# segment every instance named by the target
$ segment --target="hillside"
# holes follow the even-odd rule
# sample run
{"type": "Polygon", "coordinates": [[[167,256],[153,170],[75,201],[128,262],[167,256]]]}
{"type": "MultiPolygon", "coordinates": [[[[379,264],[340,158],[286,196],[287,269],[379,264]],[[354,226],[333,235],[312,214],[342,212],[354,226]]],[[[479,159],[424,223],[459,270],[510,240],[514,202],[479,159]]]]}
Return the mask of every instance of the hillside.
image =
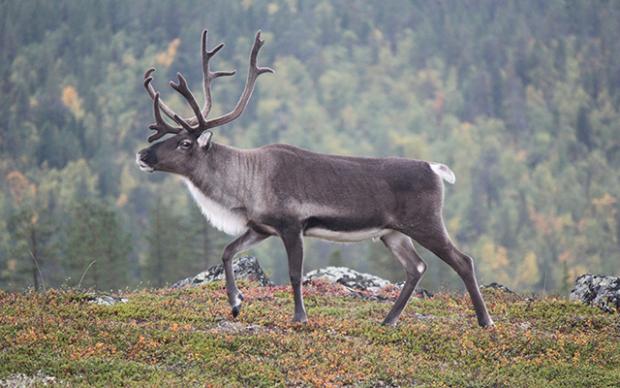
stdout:
{"type": "MultiPolygon", "coordinates": [[[[482,283],[496,281],[516,290],[566,294],[574,278],[583,273],[617,274],[620,252],[620,1],[596,0],[415,1],[297,0],[189,1],[113,0],[102,2],[62,0],[0,1],[0,283],[0,288],[13,291],[70,285],[101,290],[135,288],[142,284],[158,288],[220,262],[220,252],[230,239],[207,224],[177,178],[161,173],[145,174],[136,167],[135,153],[146,146],[153,117],[152,102],[142,86],[145,69],[156,67],[153,84],[165,101],[182,115],[191,114],[188,105],[167,83],[181,71],[202,105],[202,79],[199,50],[201,29],[209,29],[209,47],[227,44],[212,61],[214,71],[238,70],[236,76],[219,79],[213,85],[213,117],[233,110],[243,88],[253,36],[259,28],[265,41],[258,63],[275,68],[276,74],[262,76],[243,115],[215,132],[214,141],[246,149],[280,142],[319,152],[359,156],[400,156],[449,164],[458,180],[447,188],[444,214],[448,230],[460,249],[475,258],[482,283]]],[[[401,266],[381,244],[329,245],[312,241],[307,245],[306,269],[344,265],[394,281],[405,279],[401,266]]],[[[274,282],[288,282],[282,245],[273,238],[255,250],[274,282]]],[[[421,251],[430,268],[421,286],[459,288],[462,281],[431,255],[421,251]]]]}
{"type": "MultiPolygon", "coordinates": [[[[9,293],[0,291],[0,385],[22,374],[75,385],[192,386],[300,386],[346,385],[357,386],[559,386],[612,386],[620,382],[620,319],[618,314],[606,314],[597,309],[553,297],[524,297],[495,290],[485,290],[487,303],[497,325],[491,329],[481,329],[476,326],[468,297],[460,294],[440,293],[429,299],[412,299],[397,328],[378,325],[391,304],[347,296],[340,286],[315,280],[306,286],[305,293],[310,322],[305,325],[291,323],[292,302],[289,288],[284,286],[261,287],[243,280],[240,285],[246,301],[239,319],[231,321],[222,282],[183,290],[163,289],[122,292],[128,302],[109,306],[93,304],[88,293],[75,290],[51,290],[44,293],[9,293]]],[[[390,300],[396,291],[385,290],[384,295],[390,300]]]]}

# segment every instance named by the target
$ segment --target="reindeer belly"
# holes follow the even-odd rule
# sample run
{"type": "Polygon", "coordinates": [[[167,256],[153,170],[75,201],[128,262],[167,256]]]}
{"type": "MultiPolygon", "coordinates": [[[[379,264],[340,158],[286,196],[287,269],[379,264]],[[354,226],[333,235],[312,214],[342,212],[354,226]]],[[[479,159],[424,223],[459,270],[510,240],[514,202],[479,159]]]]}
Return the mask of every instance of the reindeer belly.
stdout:
{"type": "Polygon", "coordinates": [[[337,231],[320,228],[309,228],[304,233],[305,236],[329,240],[339,242],[357,242],[370,239],[377,239],[392,231],[389,229],[384,229],[374,228],[352,231],[337,231]]]}
{"type": "Polygon", "coordinates": [[[199,206],[203,214],[214,227],[230,235],[236,236],[242,234],[248,229],[247,224],[247,219],[244,215],[234,212],[217,202],[209,198],[188,179],[184,178],[184,181],[193,198],[199,206]]]}
{"type": "Polygon", "coordinates": [[[303,204],[297,208],[300,216],[303,220],[304,228],[304,236],[317,238],[339,242],[357,242],[372,239],[377,239],[392,231],[386,227],[387,223],[383,215],[379,213],[366,211],[358,211],[330,206],[313,204],[303,204]]]}

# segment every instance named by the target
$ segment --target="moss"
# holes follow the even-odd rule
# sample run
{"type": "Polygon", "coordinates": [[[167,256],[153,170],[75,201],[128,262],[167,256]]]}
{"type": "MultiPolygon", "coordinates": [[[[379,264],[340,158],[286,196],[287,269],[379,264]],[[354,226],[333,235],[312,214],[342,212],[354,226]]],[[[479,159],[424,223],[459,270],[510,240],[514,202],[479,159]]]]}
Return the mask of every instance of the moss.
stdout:
{"type": "Polygon", "coordinates": [[[89,304],[86,293],[70,290],[20,294],[0,292],[0,379],[18,373],[33,375],[41,371],[71,385],[179,385],[186,386],[210,384],[218,386],[350,385],[371,387],[381,384],[436,386],[612,386],[620,380],[620,334],[617,316],[554,297],[525,299],[518,296],[486,291],[489,307],[498,324],[492,329],[478,328],[467,296],[441,293],[428,300],[412,299],[397,327],[384,327],[379,324],[391,306],[391,302],[368,301],[346,296],[336,288],[310,284],[305,289],[310,322],[304,325],[291,322],[292,302],[289,287],[257,287],[254,283],[240,282],[240,288],[246,297],[240,318],[231,322],[222,282],[196,288],[179,290],[145,290],[123,293],[130,302],[111,306],[89,304]]]}

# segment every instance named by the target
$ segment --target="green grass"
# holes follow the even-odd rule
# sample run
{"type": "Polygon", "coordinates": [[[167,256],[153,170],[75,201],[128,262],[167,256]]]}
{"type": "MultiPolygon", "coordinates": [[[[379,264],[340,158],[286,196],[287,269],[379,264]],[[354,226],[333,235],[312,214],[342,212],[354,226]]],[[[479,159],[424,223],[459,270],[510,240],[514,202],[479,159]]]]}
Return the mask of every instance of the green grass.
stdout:
{"type": "Polygon", "coordinates": [[[84,292],[73,290],[21,294],[0,292],[0,380],[19,373],[32,376],[40,372],[68,385],[179,386],[302,386],[349,385],[367,387],[388,384],[404,386],[533,387],[619,386],[620,380],[620,318],[583,305],[556,298],[527,299],[494,291],[485,291],[489,309],[496,322],[495,328],[481,329],[477,325],[467,296],[452,294],[439,294],[428,300],[413,299],[396,327],[382,327],[379,323],[390,308],[391,302],[368,301],[346,296],[338,286],[315,282],[304,289],[310,322],[306,325],[291,323],[292,301],[288,287],[261,287],[242,281],[240,286],[246,298],[240,318],[231,320],[222,283],[185,290],[146,290],[124,293],[130,302],[111,306],[100,306],[89,303],[84,292]]]}

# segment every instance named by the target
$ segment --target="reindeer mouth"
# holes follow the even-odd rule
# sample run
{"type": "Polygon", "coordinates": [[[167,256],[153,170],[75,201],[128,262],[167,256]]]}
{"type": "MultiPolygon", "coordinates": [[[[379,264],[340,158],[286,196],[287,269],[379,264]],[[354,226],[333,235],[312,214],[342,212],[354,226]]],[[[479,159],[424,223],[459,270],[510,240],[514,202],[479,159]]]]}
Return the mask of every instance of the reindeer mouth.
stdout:
{"type": "Polygon", "coordinates": [[[150,166],[145,162],[142,159],[141,161],[141,156],[139,152],[137,155],[136,153],[136,162],[138,165],[141,171],[149,172],[153,172],[154,170],[154,168],[150,166]]]}

